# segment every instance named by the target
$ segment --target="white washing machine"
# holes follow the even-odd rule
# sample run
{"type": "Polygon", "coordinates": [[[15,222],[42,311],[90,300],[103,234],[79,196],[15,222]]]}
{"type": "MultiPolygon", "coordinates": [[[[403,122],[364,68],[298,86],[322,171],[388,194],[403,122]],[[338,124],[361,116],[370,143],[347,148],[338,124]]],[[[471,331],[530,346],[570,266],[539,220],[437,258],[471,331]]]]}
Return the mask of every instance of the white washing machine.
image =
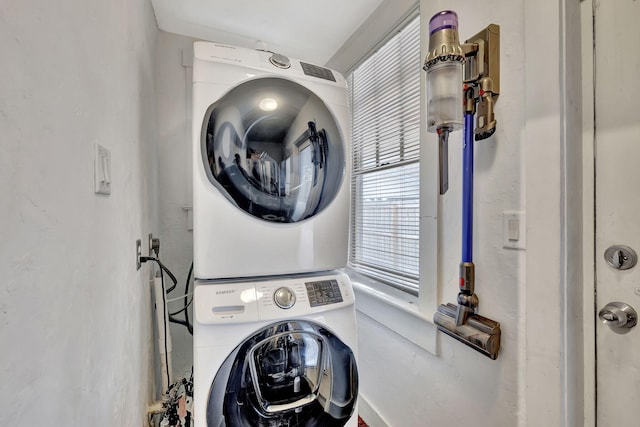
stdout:
{"type": "Polygon", "coordinates": [[[199,282],[195,289],[194,356],[194,427],[308,427],[357,426],[358,374],[356,360],[356,333],[353,289],[347,276],[339,271],[328,274],[248,282],[199,282]]]}
{"type": "Polygon", "coordinates": [[[194,278],[201,279],[251,277],[326,271],[345,267],[347,260],[350,183],[348,100],[345,79],[335,71],[272,53],[207,42],[195,42],[194,47],[193,82],[193,200],[194,278]]]}

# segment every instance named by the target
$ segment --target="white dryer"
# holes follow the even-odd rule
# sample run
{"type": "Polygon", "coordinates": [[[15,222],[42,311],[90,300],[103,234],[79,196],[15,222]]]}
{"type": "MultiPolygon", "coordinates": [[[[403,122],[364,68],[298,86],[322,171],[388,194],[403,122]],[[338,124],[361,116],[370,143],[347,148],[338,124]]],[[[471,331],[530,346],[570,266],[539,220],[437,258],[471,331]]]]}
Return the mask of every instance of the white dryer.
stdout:
{"type": "Polygon", "coordinates": [[[193,202],[194,278],[201,279],[251,277],[326,271],[345,267],[347,259],[350,174],[348,119],[348,99],[345,79],[335,71],[272,53],[207,42],[195,42],[194,47],[193,82],[193,202]]]}
{"type": "Polygon", "coordinates": [[[353,289],[347,276],[339,271],[328,274],[281,279],[245,282],[199,282],[195,289],[194,356],[194,427],[308,427],[357,426],[358,374],[356,360],[356,333],[353,289]]]}

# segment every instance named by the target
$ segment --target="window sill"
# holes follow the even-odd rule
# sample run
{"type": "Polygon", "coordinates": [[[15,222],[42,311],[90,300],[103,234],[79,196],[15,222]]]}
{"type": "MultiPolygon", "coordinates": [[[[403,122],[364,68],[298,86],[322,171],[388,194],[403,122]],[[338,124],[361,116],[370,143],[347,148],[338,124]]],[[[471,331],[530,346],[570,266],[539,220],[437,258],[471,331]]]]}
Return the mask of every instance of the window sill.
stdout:
{"type": "Polygon", "coordinates": [[[432,320],[433,311],[429,312],[420,309],[418,298],[406,293],[389,287],[369,277],[363,275],[348,267],[345,272],[350,278],[354,288],[356,299],[356,310],[386,327],[432,354],[437,355],[437,346],[436,342],[437,328],[432,320]]]}

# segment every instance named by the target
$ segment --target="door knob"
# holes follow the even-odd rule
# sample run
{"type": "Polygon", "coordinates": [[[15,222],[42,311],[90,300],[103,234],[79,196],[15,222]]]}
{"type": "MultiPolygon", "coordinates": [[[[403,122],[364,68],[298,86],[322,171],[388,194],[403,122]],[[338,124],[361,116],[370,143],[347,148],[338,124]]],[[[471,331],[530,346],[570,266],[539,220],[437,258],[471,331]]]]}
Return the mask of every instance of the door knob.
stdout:
{"type": "Polygon", "coordinates": [[[625,303],[619,302],[611,302],[599,311],[599,318],[604,324],[614,329],[616,328],[627,329],[633,328],[637,323],[637,313],[632,307],[625,303]]]}

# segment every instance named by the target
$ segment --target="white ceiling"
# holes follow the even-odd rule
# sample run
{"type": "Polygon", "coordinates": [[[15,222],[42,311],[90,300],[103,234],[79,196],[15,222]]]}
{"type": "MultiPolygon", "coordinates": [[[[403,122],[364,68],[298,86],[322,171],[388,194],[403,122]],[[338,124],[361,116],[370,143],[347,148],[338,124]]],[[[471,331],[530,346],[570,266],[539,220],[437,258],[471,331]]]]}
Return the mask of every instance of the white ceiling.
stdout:
{"type": "Polygon", "coordinates": [[[159,28],[164,31],[189,36],[195,38],[251,48],[259,48],[273,51],[321,65],[325,64],[354,32],[384,0],[185,0],[151,0],[159,28]]]}

